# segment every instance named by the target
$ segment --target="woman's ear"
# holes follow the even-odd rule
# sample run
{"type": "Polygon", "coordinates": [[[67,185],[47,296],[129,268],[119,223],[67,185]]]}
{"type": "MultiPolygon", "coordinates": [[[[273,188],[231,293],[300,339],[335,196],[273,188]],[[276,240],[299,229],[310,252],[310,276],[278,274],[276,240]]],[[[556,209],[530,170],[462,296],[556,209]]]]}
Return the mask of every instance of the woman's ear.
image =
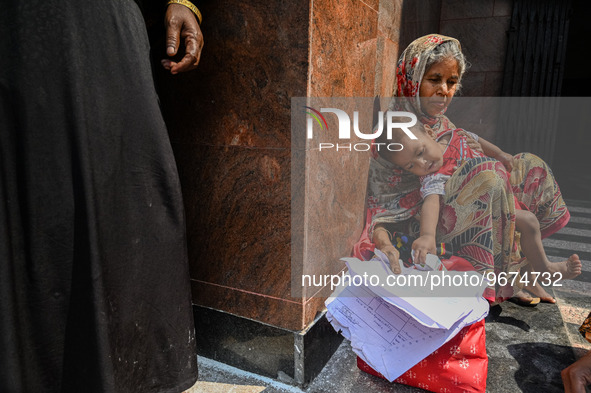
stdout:
{"type": "Polygon", "coordinates": [[[432,138],[434,139],[436,138],[436,134],[435,132],[430,126],[425,124],[424,127],[424,129],[427,135],[432,138]]]}

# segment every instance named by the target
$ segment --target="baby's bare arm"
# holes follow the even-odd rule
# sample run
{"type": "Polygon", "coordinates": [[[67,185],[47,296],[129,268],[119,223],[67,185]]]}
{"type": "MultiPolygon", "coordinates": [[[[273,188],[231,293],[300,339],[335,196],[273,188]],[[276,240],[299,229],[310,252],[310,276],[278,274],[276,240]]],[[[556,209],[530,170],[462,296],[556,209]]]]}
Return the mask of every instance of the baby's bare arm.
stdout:
{"type": "Polygon", "coordinates": [[[436,229],[439,217],[440,196],[437,194],[432,194],[425,197],[421,210],[420,225],[420,237],[414,241],[412,247],[415,252],[415,263],[425,263],[427,253],[436,253],[436,246],[435,241],[436,233],[436,229]]]}

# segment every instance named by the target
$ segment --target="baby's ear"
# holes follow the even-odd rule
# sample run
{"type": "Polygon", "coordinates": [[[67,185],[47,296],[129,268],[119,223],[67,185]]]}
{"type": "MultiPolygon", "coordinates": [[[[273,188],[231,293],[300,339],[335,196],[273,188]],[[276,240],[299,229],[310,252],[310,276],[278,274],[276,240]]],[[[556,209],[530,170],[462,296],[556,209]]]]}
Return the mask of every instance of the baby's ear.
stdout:
{"type": "Polygon", "coordinates": [[[434,139],[436,138],[436,134],[430,126],[425,124],[424,127],[425,131],[427,135],[434,139]]]}

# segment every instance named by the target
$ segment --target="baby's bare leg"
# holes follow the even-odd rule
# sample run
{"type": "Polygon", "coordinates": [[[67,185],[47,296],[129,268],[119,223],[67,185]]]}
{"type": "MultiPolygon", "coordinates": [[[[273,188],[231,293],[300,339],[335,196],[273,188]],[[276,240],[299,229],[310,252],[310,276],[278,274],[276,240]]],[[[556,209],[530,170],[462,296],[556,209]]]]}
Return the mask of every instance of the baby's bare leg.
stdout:
{"type": "Polygon", "coordinates": [[[516,228],[521,232],[521,249],[530,263],[534,271],[554,273],[560,273],[562,279],[571,279],[579,275],[582,270],[582,264],[577,254],[571,255],[567,260],[559,262],[552,262],[548,260],[543,247],[539,222],[534,214],[526,210],[516,210],[516,228]]]}

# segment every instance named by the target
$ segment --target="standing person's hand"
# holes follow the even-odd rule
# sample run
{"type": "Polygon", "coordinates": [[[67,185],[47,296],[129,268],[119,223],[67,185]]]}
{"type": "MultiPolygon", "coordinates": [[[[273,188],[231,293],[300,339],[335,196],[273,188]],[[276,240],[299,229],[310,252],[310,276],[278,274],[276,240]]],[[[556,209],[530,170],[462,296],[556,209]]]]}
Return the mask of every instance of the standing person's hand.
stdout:
{"type": "Polygon", "coordinates": [[[587,354],[571,365],[563,370],[562,369],[561,375],[566,393],[585,393],[586,389],[586,386],[591,384],[591,350],[587,354]]]}
{"type": "Polygon", "coordinates": [[[166,36],[166,50],[169,57],[175,56],[178,51],[182,40],[185,50],[184,55],[180,61],[176,62],[170,59],[163,59],[161,62],[164,68],[175,74],[192,70],[196,68],[199,62],[204,42],[201,30],[194,13],[188,8],[183,5],[177,4],[170,4],[167,9],[165,18],[166,36]]]}

